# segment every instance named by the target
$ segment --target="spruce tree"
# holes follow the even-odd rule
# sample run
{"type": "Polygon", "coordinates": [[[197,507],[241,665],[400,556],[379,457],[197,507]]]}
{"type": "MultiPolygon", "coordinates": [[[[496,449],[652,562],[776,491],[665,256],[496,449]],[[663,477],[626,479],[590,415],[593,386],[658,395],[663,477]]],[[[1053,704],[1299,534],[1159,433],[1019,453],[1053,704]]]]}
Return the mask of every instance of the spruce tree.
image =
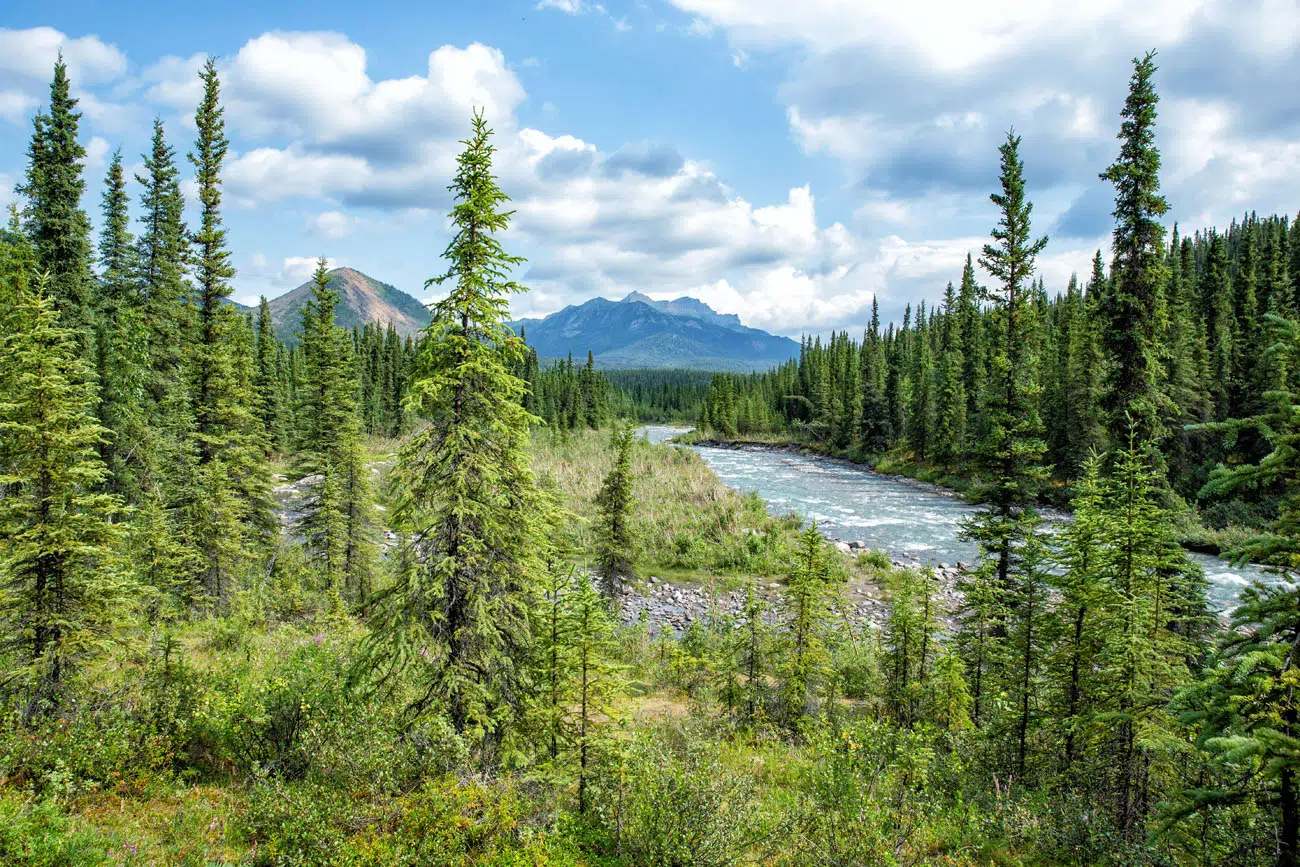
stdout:
{"type": "MultiPolygon", "coordinates": [[[[184,198],[180,189],[174,151],[167,143],[162,122],[155,119],[150,152],[144,156],[145,176],[136,175],[136,181],[144,188],[140,198],[142,231],[138,239],[136,256],[144,308],[142,318],[148,333],[150,372],[145,384],[148,424],[151,432],[166,433],[171,440],[178,439],[190,413],[185,375],[185,352],[187,339],[192,331],[192,305],[186,303],[188,292],[186,281],[189,246],[188,234],[183,220],[184,198]]],[[[160,457],[160,464],[173,463],[160,457]]]]}
{"type": "Polygon", "coordinates": [[[279,346],[275,335],[268,301],[263,295],[259,302],[257,318],[257,350],[255,380],[258,402],[258,415],[262,423],[264,440],[272,452],[283,449],[285,439],[285,430],[281,403],[282,391],[277,362],[279,346]]]}
{"type": "Polygon", "coordinates": [[[370,567],[370,491],[363,458],[361,423],[356,406],[351,341],[344,330],[334,323],[338,296],[331,286],[325,258],[321,258],[313,275],[311,295],[303,306],[299,348],[303,358],[297,415],[299,425],[293,464],[296,472],[308,481],[297,527],[332,591],[358,601],[368,588],[370,567]]]}
{"type": "Polygon", "coordinates": [[[548,510],[529,467],[528,437],[533,418],[521,406],[524,383],[509,371],[525,351],[522,342],[505,326],[510,295],[524,290],[509,274],[522,260],[505,252],[497,236],[507,228],[512,213],[500,209],[507,199],[492,173],[491,132],[481,115],[474,115],[472,133],[458,159],[451,218],[456,231],[444,254],[450,270],[432,282],[451,284],[449,295],[432,306],[432,321],[421,342],[410,387],[413,405],[430,421],[401,450],[394,472],[394,517],[415,549],[393,584],[374,597],[373,638],[362,663],[384,682],[419,661],[414,675],[421,691],[410,708],[415,713],[442,705],[458,731],[473,733],[486,747],[498,742],[525,695],[524,664],[531,639],[527,615],[530,592],[542,576],[549,542],[545,516],[548,510]]]}
{"type": "Polygon", "coordinates": [[[1139,441],[1164,433],[1161,419],[1170,412],[1159,385],[1165,371],[1159,353],[1167,314],[1162,287],[1164,280],[1164,230],[1158,219],[1168,211],[1167,201],[1159,194],[1160,155],[1154,144],[1157,97],[1151,78],[1156,70],[1153,52],[1134,60],[1134,71],[1123,110],[1118,158],[1100,177],[1115,185],[1115,227],[1112,240],[1114,265],[1103,309],[1106,320],[1106,345],[1113,359],[1108,392],[1111,440],[1125,443],[1130,422],[1136,425],[1139,441]]]}
{"type": "Polygon", "coordinates": [[[103,224],[99,240],[100,274],[93,325],[99,394],[98,417],[108,433],[100,451],[109,475],[109,489],[138,501],[143,480],[139,465],[146,452],[146,434],[140,397],[149,364],[135,244],[129,229],[128,200],[120,150],[110,160],[102,203],[103,224]]]}
{"type": "Polygon", "coordinates": [[[224,111],[220,103],[220,84],[215,62],[209,59],[200,74],[204,93],[196,114],[197,139],[189,159],[194,166],[200,210],[200,228],[194,236],[194,295],[188,300],[195,310],[195,332],[190,357],[193,422],[192,455],[195,464],[190,471],[186,495],[192,541],[204,563],[201,575],[207,596],[219,607],[227,601],[235,576],[249,564],[250,544],[272,530],[268,471],[251,378],[251,329],[227,302],[233,273],[221,213],[221,168],[229,146],[224,127],[224,111]]]}
{"type": "Polygon", "coordinates": [[[79,101],[71,96],[67,68],[61,53],[55,65],[50,90],[49,112],[35,115],[26,179],[17,191],[27,199],[25,214],[26,228],[34,243],[39,271],[48,274],[48,293],[60,315],[60,323],[77,335],[87,358],[94,345],[91,324],[94,289],[91,271],[90,222],[80,203],[84,192],[83,164],[86,153],[78,138],[81,113],[75,110],[79,101]]]}
{"type": "Polygon", "coordinates": [[[812,710],[816,691],[828,678],[830,660],[826,639],[827,621],[830,601],[829,574],[825,543],[814,523],[802,533],[795,556],[795,565],[787,581],[781,607],[785,623],[779,672],[781,696],[787,722],[797,729],[812,710]]]}
{"type": "Polygon", "coordinates": [[[601,578],[602,588],[609,599],[617,599],[621,594],[625,583],[635,576],[636,545],[631,526],[633,499],[633,476],[631,464],[631,453],[634,443],[634,432],[630,425],[619,425],[611,432],[611,448],[614,453],[613,466],[602,482],[596,501],[597,506],[595,567],[601,578]]]}
{"type": "Polygon", "coordinates": [[[1231,809],[1250,801],[1277,818],[1256,831],[1254,845],[1274,851],[1274,863],[1282,867],[1294,867],[1300,860],[1300,710],[1297,706],[1296,686],[1300,679],[1300,666],[1294,649],[1300,645],[1299,590],[1292,579],[1275,586],[1257,584],[1244,590],[1226,631],[1201,680],[1182,689],[1173,704],[1196,734],[1197,746],[1210,757],[1217,772],[1212,783],[1182,790],[1165,819],[1166,826],[1200,813],[1231,809]]]}
{"type": "Polygon", "coordinates": [[[940,391],[936,412],[936,458],[946,466],[951,466],[964,454],[968,409],[964,378],[965,363],[961,340],[958,301],[954,294],[953,285],[949,283],[946,291],[940,350],[940,391]]]}
{"type": "Polygon", "coordinates": [[[107,475],[97,450],[106,433],[93,417],[95,398],[92,375],[82,355],[80,335],[65,326],[43,284],[29,287],[30,262],[0,243],[0,441],[4,442],[0,460],[0,609],[0,654],[8,658],[0,688],[18,693],[25,702],[23,717],[27,721],[58,706],[76,667],[100,654],[123,613],[124,587],[114,549],[122,536],[116,523],[124,511],[119,498],[100,491],[107,475]]]}
{"type": "MultiPolygon", "coordinates": [[[[1022,690],[1036,663],[1032,618],[1036,616],[1042,581],[1036,537],[1041,520],[1033,504],[1048,472],[1040,461],[1046,449],[1039,414],[1040,388],[1036,352],[1036,310],[1030,285],[1036,255],[1046,246],[1047,238],[1032,239],[1030,220],[1032,205],[1026,200],[1018,137],[1010,132],[1001,148],[1001,192],[990,195],[1003,214],[979,262],[999,283],[985,292],[991,307],[994,332],[990,341],[990,373],[984,409],[986,433],[974,460],[980,475],[973,499],[988,506],[963,522],[961,534],[979,545],[982,563],[964,579],[965,599],[961,616],[966,628],[967,665],[971,668],[976,723],[980,722],[985,693],[996,691],[989,674],[1002,670],[1010,685],[1022,690]],[[1015,629],[1023,630],[1022,652],[1006,657],[1008,635],[1015,629]]],[[[1023,731],[1017,731],[1017,766],[1023,770],[1026,745],[1023,731]]]]}
{"type": "Polygon", "coordinates": [[[1134,423],[1126,449],[1115,456],[1113,473],[1106,483],[1100,531],[1103,545],[1102,563],[1107,599],[1100,622],[1101,643],[1096,656],[1098,713],[1094,717],[1095,735],[1108,745],[1103,764],[1116,825],[1124,835],[1136,836],[1142,829],[1164,782],[1175,769],[1157,764],[1169,755],[1156,752],[1153,745],[1174,735],[1175,725],[1166,705],[1178,685],[1189,680],[1188,663],[1203,652],[1204,586],[1200,569],[1188,562],[1176,540],[1170,513],[1163,505],[1165,479],[1152,442],[1138,443],[1134,423]]]}

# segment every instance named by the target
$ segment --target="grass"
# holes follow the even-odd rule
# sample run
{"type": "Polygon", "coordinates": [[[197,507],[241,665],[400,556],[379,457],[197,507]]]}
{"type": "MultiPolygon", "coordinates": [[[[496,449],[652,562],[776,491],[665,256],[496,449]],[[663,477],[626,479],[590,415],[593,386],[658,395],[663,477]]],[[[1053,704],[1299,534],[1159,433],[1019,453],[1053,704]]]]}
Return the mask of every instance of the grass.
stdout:
{"type": "MultiPolygon", "coordinates": [[[[783,575],[788,571],[790,548],[800,524],[798,517],[771,518],[761,499],[754,495],[740,495],[725,486],[695,452],[666,445],[653,445],[638,439],[633,451],[634,499],[633,528],[640,554],[638,565],[642,573],[677,581],[703,583],[710,574],[726,578],[783,575]]],[[[596,513],[595,501],[602,480],[611,468],[613,457],[606,432],[580,431],[563,437],[544,432],[534,439],[534,467],[544,484],[552,486],[574,518],[570,523],[573,540],[578,550],[590,551],[594,541],[592,520],[596,513]]]]}

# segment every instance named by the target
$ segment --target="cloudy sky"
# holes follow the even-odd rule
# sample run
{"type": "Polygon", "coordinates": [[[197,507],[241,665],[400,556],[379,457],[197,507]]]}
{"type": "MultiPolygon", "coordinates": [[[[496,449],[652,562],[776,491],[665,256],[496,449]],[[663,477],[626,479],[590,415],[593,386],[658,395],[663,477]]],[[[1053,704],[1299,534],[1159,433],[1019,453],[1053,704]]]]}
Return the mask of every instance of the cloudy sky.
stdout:
{"type": "Polygon", "coordinates": [[[161,117],[179,153],[190,148],[199,64],[212,54],[222,71],[232,152],[226,169],[227,217],[237,268],[235,298],[273,297],[304,280],[319,254],[424,297],[446,241],[447,182],[473,106],[483,107],[498,136],[500,181],[519,209],[507,244],[530,259],[515,314],[539,316],[598,295],[617,298],[635,289],[659,298],[691,294],[758,327],[790,335],[863,326],[874,295],[890,316],[912,301],[937,298],[996,220],[987,196],[997,182],[997,145],[1010,126],[1020,133],[1037,228],[1052,237],[1039,267],[1054,290],[1107,242],[1111,189],[1096,176],[1115,156],[1119,114],[1135,54],[1157,48],[1164,189],[1183,229],[1223,223],[1246,210],[1295,212],[1300,203],[1300,5],[1293,0],[1002,0],[796,0],[441,0],[437,2],[273,2],[175,3],[9,0],[0,21],[0,205],[23,173],[32,114],[45,102],[53,59],[62,48],[83,110],[90,208],[97,209],[107,157],[117,148],[138,168],[153,116],[161,117]]]}

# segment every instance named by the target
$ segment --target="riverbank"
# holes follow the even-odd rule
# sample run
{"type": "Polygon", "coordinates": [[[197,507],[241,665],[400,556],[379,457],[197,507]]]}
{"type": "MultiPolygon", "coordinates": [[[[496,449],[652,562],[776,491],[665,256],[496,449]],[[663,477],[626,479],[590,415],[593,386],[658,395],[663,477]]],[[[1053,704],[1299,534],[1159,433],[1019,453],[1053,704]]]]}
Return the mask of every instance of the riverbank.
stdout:
{"type": "MultiPolygon", "coordinates": [[[[831,449],[820,444],[798,441],[789,436],[769,435],[762,437],[729,438],[693,431],[674,440],[681,444],[733,450],[755,450],[804,455],[861,469],[936,493],[965,499],[973,487],[971,479],[945,469],[917,463],[901,453],[893,452],[884,455],[868,456],[831,449]]],[[[1185,550],[1221,559],[1224,552],[1238,547],[1254,537],[1254,531],[1236,526],[1219,529],[1204,526],[1196,518],[1196,509],[1190,508],[1176,519],[1175,528],[1179,543],[1185,550]]],[[[1050,520],[1069,520],[1067,486],[1058,482],[1049,489],[1054,494],[1040,501],[1039,510],[1050,520]]]]}

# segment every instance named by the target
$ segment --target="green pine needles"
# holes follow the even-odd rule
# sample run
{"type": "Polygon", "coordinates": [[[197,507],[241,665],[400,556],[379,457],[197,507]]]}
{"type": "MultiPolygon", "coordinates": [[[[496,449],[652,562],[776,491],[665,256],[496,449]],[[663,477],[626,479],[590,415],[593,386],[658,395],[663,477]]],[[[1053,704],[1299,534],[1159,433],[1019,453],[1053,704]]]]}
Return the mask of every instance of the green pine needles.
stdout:
{"type": "Polygon", "coordinates": [[[603,592],[613,600],[621,595],[625,583],[635,576],[636,545],[631,526],[633,499],[633,475],[630,458],[636,435],[630,425],[623,424],[615,427],[611,435],[611,448],[615,455],[613,467],[605,477],[596,498],[597,506],[595,568],[601,578],[603,592]]]}
{"type": "Polygon", "coordinates": [[[524,664],[532,641],[527,614],[534,589],[539,586],[551,540],[547,516],[551,509],[532,476],[528,450],[529,429],[535,419],[522,406],[525,384],[512,370],[523,358],[523,342],[505,326],[509,296],[524,290],[509,274],[523,260],[505,252],[497,236],[506,230],[512,213],[501,209],[507,199],[492,174],[491,130],[477,113],[453,182],[455,234],[444,254],[450,269],[429,283],[450,286],[447,296],[432,306],[433,320],[422,337],[414,369],[410,401],[430,421],[402,448],[393,474],[394,518],[409,540],[410,554],[393,584],[374,598],[373,636],[366,659],[382,684],[407,671],[416,685],[411,712],[444,709],[457,729],[488,748],[498,744],[526,696],[524,664]]]}
{"type": "Polygon", "coordinates": [[[20,695],[26,722],[57,707],[78,665],[100,653],[120,623],[124,586],[118,554],[123,532],[116,522],[124,512],[120,499],[101,490],[108,475],[98,452],[106,433],[92,415],[95,399],[92,376],[81,356],[77,332],[60,325],[61,318],[42,281],[30,286],[27,260],[0,243],[0,462],[0,609],[0,650],[15,663],[0,675],[0,689],[20,695]]]}

